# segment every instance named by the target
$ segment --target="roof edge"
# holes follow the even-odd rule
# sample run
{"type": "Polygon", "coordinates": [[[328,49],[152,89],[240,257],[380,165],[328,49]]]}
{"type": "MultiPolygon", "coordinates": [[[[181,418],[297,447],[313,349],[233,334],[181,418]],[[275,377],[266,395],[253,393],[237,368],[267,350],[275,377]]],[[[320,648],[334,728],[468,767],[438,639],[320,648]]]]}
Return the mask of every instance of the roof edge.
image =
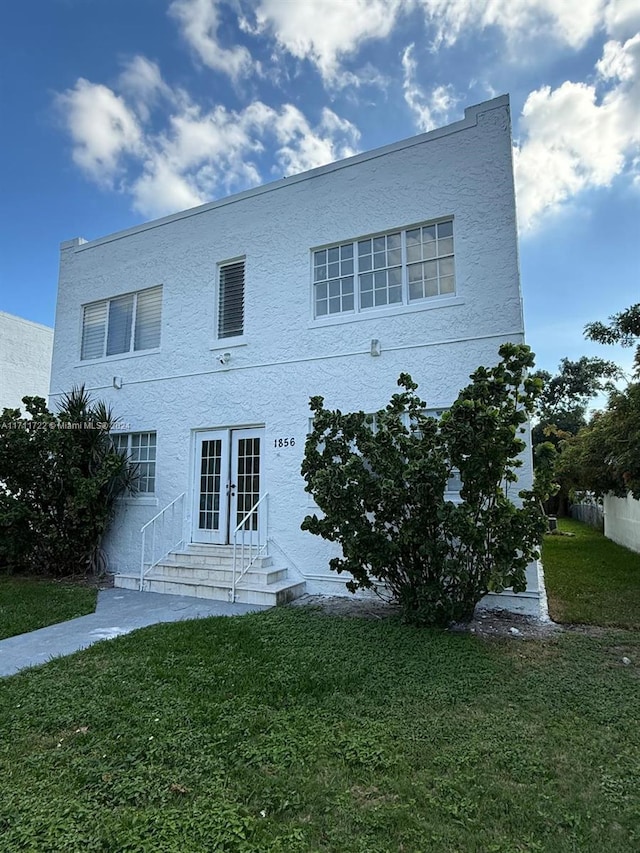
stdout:
{"type": "Polygon", "coordinates": [[[70,250],[77,252],[85,251],[98,246],[177,221],[198,215],[260,195],[275,191],[284,187],[330,173],[433,140],[476,126],[479,114],[504,107],[509,107],[509,95],[504,94],[487,101],[466,107],[464,111],[464,118],[450,124],[417,135],[303,172],[258,186],[211,202],[153,220],[89,241],[79,237],[64,241],[60,245],[61,251],[70,250]]]}

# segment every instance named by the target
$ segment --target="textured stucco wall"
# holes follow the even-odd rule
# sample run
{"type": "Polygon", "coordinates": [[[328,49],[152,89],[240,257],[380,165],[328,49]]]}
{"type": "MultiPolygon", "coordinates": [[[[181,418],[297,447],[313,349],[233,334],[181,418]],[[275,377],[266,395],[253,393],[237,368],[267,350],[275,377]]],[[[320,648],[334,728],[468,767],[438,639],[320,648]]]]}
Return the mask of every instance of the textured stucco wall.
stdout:
{"type": "Polygon", "coordinates": [[[54,329],[0,311],[0,411],[4,408],[23,408],[22,396],[40,396],[47,399],[49,391],[54,329]]]}
{"type": "MultiPolygon", "coordinates": [[[[131,429],[158,432],[157,505],[133,500],[122,507],[108,543],[112,568],[138,565],[140,525],[181,492],[193,489],[194,430],[233,426],[265,425],[264,489],[270,491],[269,533],[307,579],[309,592],[341,588],[345,581],[328,572],[329,546],[298,530],[310,505],[299,472],[309,415],[308,396],[321,393],[332,407],[373,411],[388,401],[401,371],[409,371],[420,384],[420,394],[435,408],[449,405],[475,366],[494,362],[500,342],[523,340],[508,106],[506,97],[467,110],[465,120],[440,130],[101,240],[63,243],[56,322],[52,393],[61,393],[80,381],[110,403],[131,429]],[[457,296],[397,310],[382,309],[324,323],[311,320],[311,249],[446,216],[454,217],[457,296]],[[159,284],[164,286],[160,352],[80,363],[81,304],[159,284]],[[239,344],[215,340],[216,265],[240,257],[246,257],[245,336],[239,344]],[[274,449],[274,438],[295,437],[295,447],[274,449]],[[369,344],[374,337],[381,342],[382,356],[372,358],[369,344]],[[221,367],[217,357],[230,351],[230,364],[221,367]],[[122,390],[113,389],[113,376],[122,377],[122,390]]],[[[531,465],[527,457],[520,485],[530,486],[531,465]]],[[[184,526],[190,531],[190,500],[184,526]]]]}
{"type": "Polygon", "coordinates": [[[640,502],[629,494],[623,498],[618,498],[612,495],[604,496],[604,532],[607,537],[617,543],[637,552],[640,552],[640,502]]]}

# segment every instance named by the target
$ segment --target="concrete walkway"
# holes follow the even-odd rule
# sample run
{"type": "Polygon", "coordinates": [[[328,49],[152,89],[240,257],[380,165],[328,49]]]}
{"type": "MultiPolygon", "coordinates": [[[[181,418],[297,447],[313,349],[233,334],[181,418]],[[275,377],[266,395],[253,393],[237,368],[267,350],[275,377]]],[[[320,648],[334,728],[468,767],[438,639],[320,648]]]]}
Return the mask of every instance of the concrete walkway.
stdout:
{"type": "Polygon", "coordinates": [[[119,589],[99,591],[96,612],[91,614],[0,641],[0,677],[10,675],[26,668],[44,663],[53,658],[69,655],[98,641],[126,634],[136,629],[154,624],[215,616],[229,616],[270,609],[266,606],[225,602],[119,589]]]}

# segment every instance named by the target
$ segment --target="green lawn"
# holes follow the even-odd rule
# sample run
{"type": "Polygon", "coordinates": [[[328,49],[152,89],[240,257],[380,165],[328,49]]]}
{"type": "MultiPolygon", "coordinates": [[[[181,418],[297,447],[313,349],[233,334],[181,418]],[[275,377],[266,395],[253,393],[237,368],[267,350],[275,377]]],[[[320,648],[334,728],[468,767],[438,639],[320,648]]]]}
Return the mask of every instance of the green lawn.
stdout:
{"type": "Polygon", "coordinates": [[[95,610],[97,593],[94,589],[67,581],[51,580],[10,576],[0,576],[0,640],[6,638],[90,613],[95,610]]]}
{"type": "Polygon", "coordinates": [[[330,617],[300,608],[281,608],[250,616],[154,626],[2,681],[0,688],[0,847],[4,853],[16,851],[90,851],[282,853],[289,851],[372,853],[475,851],[479,853],[637,851],[640,847],[640,746],[637,721],[640,698],[640,634],[619,631],[597,638],[571,633],[543,641],[483,640],[472,635],[419,631],[393,622],[330,617]]]}
{"type": "Polygon", "coordinates": [[[571,519],[560,519],[560,530],[573,533],[575,537],[545,536],[542,555],[551,617],[556,621],[567,623],[579,623],[640,629],[640,555],[610,541],[593,528],[571,519]]]}

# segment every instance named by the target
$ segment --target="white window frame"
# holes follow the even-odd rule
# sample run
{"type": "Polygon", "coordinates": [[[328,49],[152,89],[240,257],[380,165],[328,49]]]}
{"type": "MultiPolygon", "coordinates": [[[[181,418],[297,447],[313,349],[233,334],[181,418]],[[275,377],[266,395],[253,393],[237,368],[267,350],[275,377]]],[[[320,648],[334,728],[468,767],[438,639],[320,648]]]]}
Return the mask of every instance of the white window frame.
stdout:
{"type": "MultiPolygon", "coordinates": [[[[400,310],[417,310],[444,302],[459,301],[455,270],[455,237],[454,233],[455,219],[453,214],[435,219],[348,240],[316,247],[311,250],[311,302],[312,322],[327,323],[343,321],[347,319],[362,318],[381,312],[392,312],[400,310]],[[440,293],[440,272],[435,279],[438,283],[438,294],[410,299],[409,272],[410,265],[431,261],[439,262],[450,259],[454,267],[452,272],[454,288],[451,292],[440,293]],[[436,255],[432,258],[408,261],[407,233],[418,229],[445,224],[450,222],[452,227],[451,244],[451,251],[436,255]],[[386,272],[395,267],[401,270],[401,300],[368,306],[362,306],[360,282],[360,274],[386,272]],[[400,235],[400,264],[389,264],[376,270],[360,269],[359,243],[370,240],[385,238],[385,244],[392,235],[400,235]],[[318,288],[326,284],[328,292],[330,283],[346,278],[349,274],[353,276],[353,308],[342,310],[344,299],[344,288],[340,285],[340,296],[334,295],[334,299],[340,298],[341,310],[329,313],[329,293],[327,293],[327,313],[318,314],[318,288]],[[316,269],[321,269],[324,265],[318,262],[318,254],[337,249],[341,256],[344,247],[351,247],[353,266],[352,274],[342,272],[341,262],[339,276],[316,281],[316,269]]],[[[387,296],[389,296],[389,280],[387,275],[387,296]]]]}
{"type": "Polygon", "coordinates": [[[155,286],[137,291],[120,294],[106,299],[84,304],[82,308],[80,331],[80,363],[93,362],[104,359],[120,359],[125,356],[159,351],[161,341],[163,285],[155,285],[155,286]],[[135,349],[138,297],[154,290],[160,290],[160,327],[157,346],[141,349],[135,349]],[[129,332],[129,349],[116,352],[107,355],[107,350],[109,335],[109,320],[111,303],[125,297],[133,297],[133,307],[129,332]],[[83,356],[85,333],[85,323],[87,310],[100,308],[103,307],[105,315],[102,348],[101,354],[93,357],[83,356]]]}
{"type": "Polygon", "coordinates": [[[128,461],[134,465],[149,466],[140,478],[147,487],[149,480],[153,479],[153,488],[142,488],[138,484],[138,490],[127,497],[144,496],[154,496],[156,492],[157,470],[157,433],[154,431],[141,431],[137,432],[122,433],[118,432],[112,433],[112,439],[117,450],[125,450],[128,461]],[[133,445],[133,438],[145,435],[148,439],[147,448],[153,447],[153,458],[140,459],[135,457],[133,445]],[[151,445],[151,438],[153,442],[151,445]]]}

